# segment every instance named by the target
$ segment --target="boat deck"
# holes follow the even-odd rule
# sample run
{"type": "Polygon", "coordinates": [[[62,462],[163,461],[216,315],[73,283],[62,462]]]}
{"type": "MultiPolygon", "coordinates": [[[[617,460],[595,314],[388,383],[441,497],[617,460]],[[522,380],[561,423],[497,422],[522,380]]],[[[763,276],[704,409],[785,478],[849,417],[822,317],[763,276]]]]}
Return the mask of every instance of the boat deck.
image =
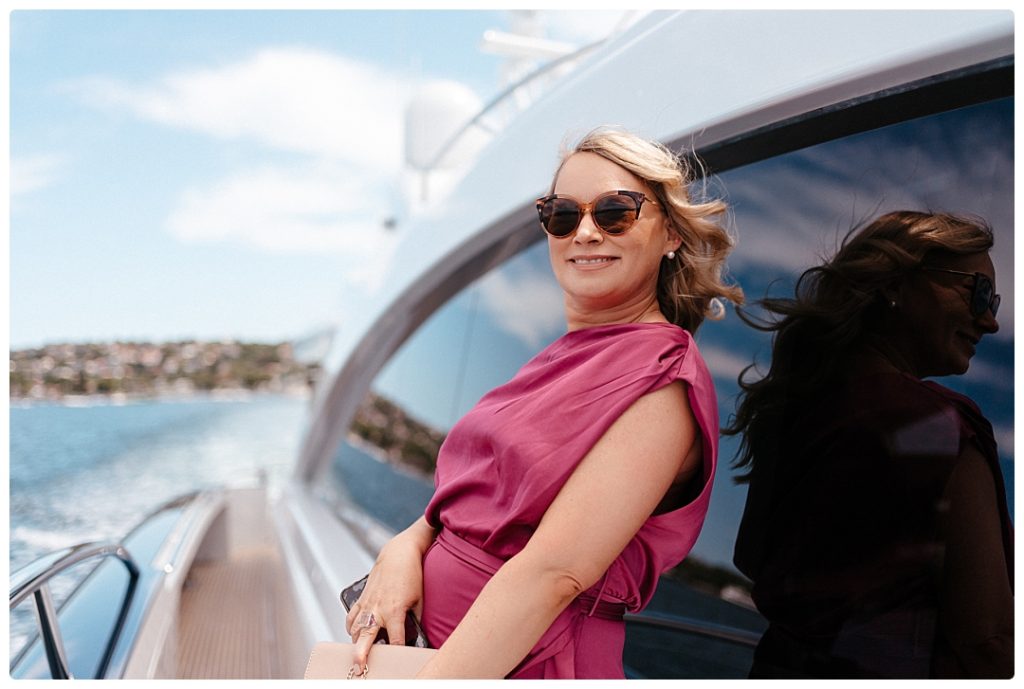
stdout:
{"type": "Polygon", "coordinates": [[[271,679],[300,677],[305,658],[293,642],[298,638],[289,596],[286,589],[286,573],[276,543],[264,533],[262,538],[233,544],[225,557],[195,561],[181,591],[177,635],[177,679],[271,679]]]}

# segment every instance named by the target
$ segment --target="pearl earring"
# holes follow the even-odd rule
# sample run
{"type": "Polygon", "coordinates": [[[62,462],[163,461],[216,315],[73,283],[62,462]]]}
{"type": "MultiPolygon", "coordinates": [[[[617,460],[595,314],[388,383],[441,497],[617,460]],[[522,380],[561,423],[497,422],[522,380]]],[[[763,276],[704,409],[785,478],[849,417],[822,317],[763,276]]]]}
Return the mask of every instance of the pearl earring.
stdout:
{"type": "Polygon", "coordinates": [[[673,260],[676,256],[676,255],[674,251],[670,250],[666,255],[666,259],[673,260]]]}

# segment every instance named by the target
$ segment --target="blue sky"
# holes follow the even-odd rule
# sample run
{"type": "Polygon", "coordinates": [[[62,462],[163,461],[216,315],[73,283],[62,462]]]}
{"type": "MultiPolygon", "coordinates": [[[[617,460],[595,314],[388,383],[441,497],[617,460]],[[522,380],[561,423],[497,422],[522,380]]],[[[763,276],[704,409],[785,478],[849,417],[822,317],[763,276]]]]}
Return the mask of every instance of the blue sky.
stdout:
{"type": "MultiPolygon", "coordinates": [[[[486,29],[509,30],[513,18],[508,11],[22,11],[10,12],[10,346],[15,349],[57,342],[236,338],[269,341],[295,338],[332,323],[370,292],[392,245],[383,220],[404,216],[402,111],[417,89],[437,79],[460,81],[483,103],[500,91],[503,58],[479,49],[486,29]]],[[[624,18],[622,12],[543,11],[536,17],[548,38],[582,44],[600,36],[624,18]]]]}

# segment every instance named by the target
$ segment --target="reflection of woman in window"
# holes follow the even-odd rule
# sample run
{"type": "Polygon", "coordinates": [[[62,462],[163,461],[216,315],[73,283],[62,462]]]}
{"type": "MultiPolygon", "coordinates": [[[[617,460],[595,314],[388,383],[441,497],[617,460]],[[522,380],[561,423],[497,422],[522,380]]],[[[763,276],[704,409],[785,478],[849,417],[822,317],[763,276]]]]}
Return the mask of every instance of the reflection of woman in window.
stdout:
{"type": "Polygon", "coordinates": [[[660,574],[680,561],[693,546],[707,510],[717,453],[717,410],[712,381],[691,337],[706,316],[722,311],[718,297],[741,301],[742,292],[721,282],[720,273],[732,241],[713,219],[726,209],[722,202],[691,203],[681,161],[662,147],[612,129],[592,132],[562,161],[549,195],[537,201],[555,275],[563,291],[569,332],[528,362],[511,381],[490,392],[450,431],[438,459],[435,494],[424,516],[382,548],[364,593],[346,620],[364,655],[382,623],[393,643],[401,642],[406,609],[420,610],[427,635],[441,650],[420,674],[431,677],[623,677],[624,612],[642,609],[650,600],[660,574]]]}
{"type": "Polygon", "coordinates": [[[764,379],[741,383],[743,391],[731,433],[745,433],[737,465],[748,466],[749,493],[735,552],[735,564],[754,581],[753,600],[771,623],[756,652],[752,677],[1010,677],[1013,665],[1012,532],[992,428],[972,400],[923,378],[966,373],[979,339],[998,330],[991,232],[983,223],[948,215],[896,211],[881,217],[848,238],[835,258],[802,274],[793,299],[766,299],[761,304],[778,319],[754,325],[774,333],[771,367],[764,379]]]}

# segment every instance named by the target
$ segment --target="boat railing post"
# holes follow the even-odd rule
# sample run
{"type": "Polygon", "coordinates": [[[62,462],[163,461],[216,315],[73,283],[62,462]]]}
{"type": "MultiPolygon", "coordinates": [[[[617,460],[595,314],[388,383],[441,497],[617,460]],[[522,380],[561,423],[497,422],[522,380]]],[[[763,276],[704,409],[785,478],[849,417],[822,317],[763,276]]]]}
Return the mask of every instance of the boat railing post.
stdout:
{"type": "Polygon", "coordinates": [[[55,608],[48,583],[44,583],[34,591],[35,610],[37,614],[40,632],[51,674],[54,679],[69,679],[73,678],[70,672],[66,655],[56,616],[55,608]]]}
{"type": "Polygon", "coordinates": [[[127,567],[129,574],[129,583],[126,589],[118,616],[113,629],[108,640],[107,646],[97,672],[97,678],[105,678],[109,666],[126,621],[140,576],[140,571],[127,552],[122,549],[118,557],[127,567]]]}
{"type": "Polygon", "coordinates": [[[72,678],[59,627],[57,610],[52,597],[49,580],[82,561],[113,556],[125,566],[129,575],[129,582],[116,620],[102,658],[97,678],[103,678],[123,629],[141,573],[140,569],[128,551],[120,543],[84,543],[44,557],[18,571],[11,577],[15,583],[10,591],[9,606],[11,610],[31,595],[34,600],[40,638],[44,648],[52,677],[56,679],[67,679],[72,678]]]}

